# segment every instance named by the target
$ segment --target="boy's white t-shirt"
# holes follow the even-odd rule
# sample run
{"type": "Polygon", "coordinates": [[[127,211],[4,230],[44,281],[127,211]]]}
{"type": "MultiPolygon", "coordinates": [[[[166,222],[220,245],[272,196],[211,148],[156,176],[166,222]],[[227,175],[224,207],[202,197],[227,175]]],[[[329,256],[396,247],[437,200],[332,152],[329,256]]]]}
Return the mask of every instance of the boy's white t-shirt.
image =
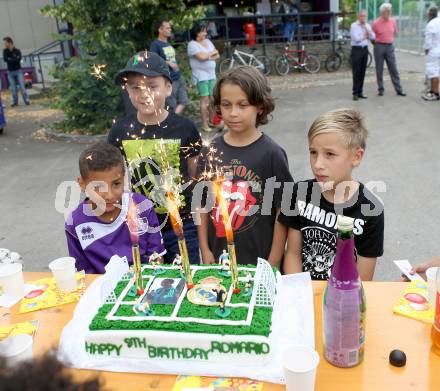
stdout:
{"type": "Polygon", "coordinates": [[[198,42],[194,40],[190,41],[188,45],[187,51],[189,58],[190,65],[192,70],[192,80],[194,84],[203,81],[216,79],[216,64],[215,60],[199,60],[194,56],[198,53],[209,53],[216,49],[209,39],[204,39],[208,44],[207,48],[198,42]]]}

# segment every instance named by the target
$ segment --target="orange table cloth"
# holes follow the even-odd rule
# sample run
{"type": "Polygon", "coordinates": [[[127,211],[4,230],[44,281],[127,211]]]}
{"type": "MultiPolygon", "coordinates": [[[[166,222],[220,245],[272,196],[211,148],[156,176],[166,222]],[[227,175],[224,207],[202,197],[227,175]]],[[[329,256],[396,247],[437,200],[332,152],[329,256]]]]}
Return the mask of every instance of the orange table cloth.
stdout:
{"type": "MultiPolygon", "coordinates": [[[[355,390],[370,391],[394,390],[399,391],[411,390],[430,391],[440,391],[440,357],[432,351],[430,337],[431,325],[393,314],[392,307],[408,283],[394,282],[364,282],[367,301],[366,345],[364,362],[357,367],[346,369],[337,368],[329,364],[323,357],[322,334],[322,295],[326,283],[313,281],[316,346],[321,358],[317,373],[316,391],[351,391],[355,390]],[[389,352],[394,349],[403,350],[407,356],[407,363],[405,367],[399,368],[392,367],[388,362],[389,352]]],[[[69,304],[20,315],[18,303],[10,309],[0,308],[0,326],[26,321],[39,320],[39,327],[35,336],[34,355],[38,355],[52,347],[57,347],[61,332],[65,324],[71,319],[75,304],[69,304]]],[[[176,376],[164,375],[124,373],[100,372],[73,369],[75,376],[82,379],[99,374],[104,381],[106,389],[115,390],[123,389],[136,390],[172,390],[176,376]]],[[[24,281],[30,281],[50,276],[50,273],[36,272],[26,272],[24,281]]],[[[273,391],[284,390],[285,386],[265,383],[263,390],[273,391]]],[[[87,286],[98,276],[86,275],[87,286]]]]}

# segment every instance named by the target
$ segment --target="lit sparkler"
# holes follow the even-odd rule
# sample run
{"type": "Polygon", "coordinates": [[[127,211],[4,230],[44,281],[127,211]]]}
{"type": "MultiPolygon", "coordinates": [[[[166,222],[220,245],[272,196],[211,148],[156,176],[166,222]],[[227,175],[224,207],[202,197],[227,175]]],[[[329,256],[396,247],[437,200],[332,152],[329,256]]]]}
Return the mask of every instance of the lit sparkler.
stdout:
{"type": "Polygon", "coordinates": [[[139,234],[142,233],[143,229],[141,222],[142,220],[138,218],[135,201],[131,199],[127,215],[127,225],[129,229],[130,233],[130,238],[132,245],[132,260],[134,269],[136,289],[136,294],[141,296],[144,292],[143,280],[142,278],[141,261],[139,245],[139,234]]]}
{"type": "Polygon", "coordinates": [[[232,220],[229,214],[229,205],[227,200],[224,196],[222,186],[226,176],[223,170],[222,162],[215,147],[207,143],[205,146],[207,150],[205,158],[206,162],[206,166],[204,171],[202,174],[202,178],[212,181],[217,205],[220,211],[226,234],[227,246],[230,259],[230,264],[231,278],[233,290],[234,293],[239,293],[240,289],[238,283],[238,275],[236,254],[232,224],[232,220]]]}
{"type": "Polygon", "coordinates": [[[106,65],[107,64],[93,64],[92,67],[91,74],[97,78],[99,80],[103,80],[106,75],[105,71],[106,65]]]}

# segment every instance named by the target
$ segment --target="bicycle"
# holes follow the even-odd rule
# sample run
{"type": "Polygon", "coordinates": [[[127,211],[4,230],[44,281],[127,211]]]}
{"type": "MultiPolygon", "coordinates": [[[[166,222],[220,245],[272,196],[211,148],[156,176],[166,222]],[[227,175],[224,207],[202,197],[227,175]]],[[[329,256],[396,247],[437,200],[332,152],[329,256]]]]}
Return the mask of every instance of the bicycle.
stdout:
{"type": "Polygon", "coordinates": [[[296,69],[303,69],[310,73],[315,73],[319,72],[320,68],[320,61],[318,57],[314,55],[310,54],[305,50],[303,44],[300,50],[296,50],[290,49],[289,45],[287,44],[284,49],[284,53],[275,59],[275,67],[276,71],[279,75],[283,76],[288,74],[291,68],[296,69]]]}
{"type": "Polygon", "coordinates": [[[236,66],[241,65],[245,65],[254,67],[261,71],[265,75],[269,75],[271,71],[271,62],[269,58],[263,55],[256,55],[235,49],[234,50],[231,57],[223,60],[219,65],[219,71],[223,72],[236,66]]]}
{"type": "MultiPolygon", "coordinates": [[[[341,66],[343,61],[346,61],[349,68],[352,66],[351,62],[351,48],[348,50],[343,47],[347,42],[343,40],[338,40],[338,46],[327,58],[325,62],[325,67],[328,72],[334,72],[338,70],[341,66]]],[[[373,58],[371,52],[368,50],[367,68],[371,66],[373,58]]]]}

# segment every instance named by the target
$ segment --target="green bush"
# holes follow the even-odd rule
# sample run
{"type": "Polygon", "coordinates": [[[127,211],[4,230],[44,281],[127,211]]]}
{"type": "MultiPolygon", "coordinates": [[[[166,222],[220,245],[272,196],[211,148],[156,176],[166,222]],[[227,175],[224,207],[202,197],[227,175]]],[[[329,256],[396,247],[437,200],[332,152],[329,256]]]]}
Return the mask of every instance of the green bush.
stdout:
{"type": "Polygon", "coordinates": [[[114,118],[120,116],[123,110],[122,95],[118,87],[114,85],[114,76],[125,64],[130,56],[136,52],[148,48],[151,41],[155,36],[154,27],[159,20],[167,19],[172,22],[175,30],[189,28],[193,22],[203,16],[203,7],[187,7],[185,2],[178,0],[108,0],[104,2],[100,0],[71,0],[58,5],[44,7],[42,11],[45,15],[56,18],[61,21],[70,22],[75,26],[75,33],[70,36],[63,35],[57,38],[65,40],[72,39],[79,41],[83,55],[71,61],[68,67],[58,72],[60,78],[59,89],[60,98],[56,105],[66,113],[66,119],[57,125],[63,130],[93,134],[103,133],[108,130],[114,118]],[[105,65],[104,73],[100,79],[92,74],[92,65],[105,65]]]}
{"type": "Polygon", "coordinates": [[[60,81],[58,85],[59,99],[54,105],[65,113],[66,120],[55,124],[56,127],[67,132],[98,134],[107,131],[111,126],[113,118],[123,115],[123,108],[120,88],[116,86],[112,79],[105,77],[101,80],[91,74],[91,68],[93,64],[90,60],[84,59],[74,59],[66,70],[60,73],[60,81]]]}

